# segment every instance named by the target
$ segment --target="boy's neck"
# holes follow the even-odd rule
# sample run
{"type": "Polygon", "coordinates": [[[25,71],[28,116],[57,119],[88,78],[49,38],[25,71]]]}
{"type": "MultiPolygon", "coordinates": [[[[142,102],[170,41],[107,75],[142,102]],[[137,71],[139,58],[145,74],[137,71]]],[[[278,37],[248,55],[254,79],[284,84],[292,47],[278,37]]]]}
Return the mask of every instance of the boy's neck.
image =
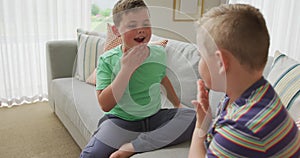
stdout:
{"type": "MultiPolygon", "coordinates": [[[[122,53],[124,53],[131,49],[132,48],[126,48],[123,43],[121,46],[122,53]]],[[[148,44],[148,43],[147,42],[147,44],[148,44]]]]}
{"type": "Polygon", "coordinates": [[[127,50],[122,43],[121,47],[122,53],[126,52],[127,50]]]}
{"type": "Polygon", "coordinates": [[[132,48],[128,48],[123,45],[125,44],[122,44],[121,47],[122,53],[124,53],[130,50],[132,48]]]}
{"type": "Polygon", "coordinates": [[[227,90],[226,92],[230,99],[229,102],[230,105],[232,103],[237,99],[249,88],[256,82],[261,79],[262,75],[262,71],[257,71],[252,73],[244,72],[231,75],[229,73],[227,76],[227,90]]]}

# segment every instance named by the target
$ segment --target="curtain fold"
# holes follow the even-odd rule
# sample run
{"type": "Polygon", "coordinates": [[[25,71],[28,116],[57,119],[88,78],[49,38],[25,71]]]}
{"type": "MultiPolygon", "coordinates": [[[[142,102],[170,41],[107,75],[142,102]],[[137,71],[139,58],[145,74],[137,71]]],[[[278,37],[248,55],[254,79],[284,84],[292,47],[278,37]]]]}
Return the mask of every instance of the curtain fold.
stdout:
{"type": "Polygon", "coordinates": [[[87,29],[90,25],[90,0],[1,0],[0,3],[0,82],[1,86],[0,91],[0,106],[10,106],[47,100],[47,85],[46,62],[45,45],[48,40],[70,39],[76,39],[76,28],[82,28],[87,29]]]}
{"type": "Polygon", "coordinates": [[[287,0],[289,1],[275,0],[230,0],[229,3],[243,3],[252,5],[259,9],[262,13],[264,15],[269,32],[271,40],[270,41],[270,45],[269,54],[273,56],[276,50],[278,50],[287,55],[291,57],[300,61],[300,17],[299,19],[300,11],[300,0],[287,0]]]}

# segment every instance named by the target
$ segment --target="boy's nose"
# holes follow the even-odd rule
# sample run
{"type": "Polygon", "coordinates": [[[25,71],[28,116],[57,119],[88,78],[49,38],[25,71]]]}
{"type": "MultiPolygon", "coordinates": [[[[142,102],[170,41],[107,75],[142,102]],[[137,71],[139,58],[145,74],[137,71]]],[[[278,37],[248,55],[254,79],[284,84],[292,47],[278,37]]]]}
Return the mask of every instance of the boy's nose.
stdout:
{"type": "Polygon", "coordinates": [[[138,32],[138,34],[143,33],[144,33],[144,30],[143,29],[139,29],[138,32]]]}

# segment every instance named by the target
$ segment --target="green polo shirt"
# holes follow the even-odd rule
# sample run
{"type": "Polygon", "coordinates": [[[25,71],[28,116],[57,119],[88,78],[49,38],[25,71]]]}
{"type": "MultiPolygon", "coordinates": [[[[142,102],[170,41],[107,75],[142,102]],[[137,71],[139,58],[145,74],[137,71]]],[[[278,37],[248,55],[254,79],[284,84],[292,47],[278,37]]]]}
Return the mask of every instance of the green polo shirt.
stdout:
{"type": "MultiPolygon", "coordinates": [[[[131,77],[128,85],[122,97],[115,107],[106,114],[112,114],[129,121],[140,120],[156,113],[161,107],[160,85],[161,81],[166,75],[166,54],[164,48],[161,46],[153,45],[149,45],[150,54],[140,67],[135,71],[131,77]]],[[[96,90],[101,90],[105,89],[109,85],[110,85],[120,70],[120,62],[122,55],[121,45],[117,47],[106,52],[98,58],[96,90]]]]}

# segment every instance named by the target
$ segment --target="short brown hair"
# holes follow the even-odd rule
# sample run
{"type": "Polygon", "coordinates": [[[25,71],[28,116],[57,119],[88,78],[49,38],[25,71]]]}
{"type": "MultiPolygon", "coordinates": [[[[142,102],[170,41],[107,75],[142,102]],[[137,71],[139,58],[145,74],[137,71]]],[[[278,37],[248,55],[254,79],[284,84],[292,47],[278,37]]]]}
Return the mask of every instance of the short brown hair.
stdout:
{"type": "Polygon", "coordinates": [[[113,12],[113,21],[116,26],[119,26],[121,19],[122,21],[122,16],[125,12],[126,15],[127,13],[135,10],[136,9],[143,7],[143,8],[147,8],[147,7],[146,3],[142,0],[120,0],[114,5],[113,12]]]}
{"type": "Polygon", "coordinates": [[[263,69],[267,61],[268,57],[268,52],[270,41],[269,34],[263,16],[259,10],[249,5],[243,4],[226,4],[218,7],[213,8],[209,11],[203,15],[203,16],[199,21],[199,27],[203,27],[207,30],[210,35],[214,40],[219,49],[223,49],[227,50],[232,53],[234,57],[238,59],[241,64],[246,66],[253,70],[259,70],[263,69]]]}

